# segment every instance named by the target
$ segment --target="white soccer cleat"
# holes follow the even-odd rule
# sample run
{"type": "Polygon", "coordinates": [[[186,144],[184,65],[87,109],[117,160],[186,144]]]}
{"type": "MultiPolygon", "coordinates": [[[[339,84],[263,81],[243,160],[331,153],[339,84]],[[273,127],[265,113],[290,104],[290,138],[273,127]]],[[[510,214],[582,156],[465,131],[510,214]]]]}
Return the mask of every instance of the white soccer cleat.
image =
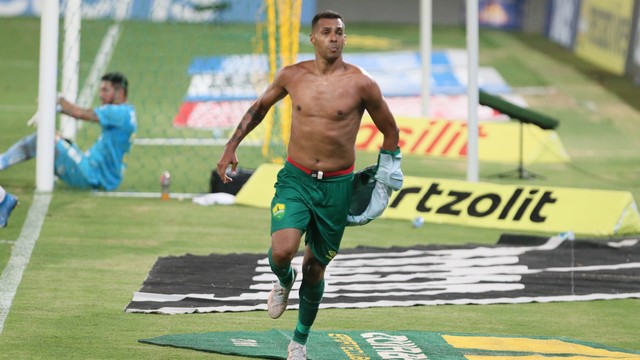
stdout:
{"type": "Polygon", "coordinates": [[[291,341],[288,347],[288,355],[287,360],[306,360],[306,346],[298,343],[292,340],[291,341]]]}
{"type": "Polygon", "coordinates": [[[294,274],[293,276],[293,280],[290,286],[286,288],[280,285],[280,281],[276,281],[273,288],[269,294],[267,303],[268,307],[268,313],[271,318],[276,319],[280,317],[286,309],[288,302],[288,297],[297,276],[297,273],[295,269],[293,269],[294,274]]]}
{"type": "Polygon", "coordinates": [[[11,213],[18,203],[18,198],[11,194],[6,193],[5,197],[1,203],[0,201],[0,228],[5,228],[8,224],[8,220],[11,213]]]}

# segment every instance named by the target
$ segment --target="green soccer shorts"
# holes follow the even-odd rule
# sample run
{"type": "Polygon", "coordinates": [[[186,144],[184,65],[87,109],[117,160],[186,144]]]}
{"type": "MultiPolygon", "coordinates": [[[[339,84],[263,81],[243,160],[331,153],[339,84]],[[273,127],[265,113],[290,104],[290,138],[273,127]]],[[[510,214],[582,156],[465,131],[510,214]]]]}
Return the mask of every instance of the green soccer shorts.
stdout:
{"type": "Polygon", "coordinates": [[[290,163],[286,162],[284,168],[279,171],[275,188],[275,194],[271,203],[271,233],[288,228],[296,228],[305,233],[305,245],[309,245],[315,257],[322,263],[326,265],[337,255],[346,224],[352,190],[353,171],[347,174],[318,179],[290,163]]]}

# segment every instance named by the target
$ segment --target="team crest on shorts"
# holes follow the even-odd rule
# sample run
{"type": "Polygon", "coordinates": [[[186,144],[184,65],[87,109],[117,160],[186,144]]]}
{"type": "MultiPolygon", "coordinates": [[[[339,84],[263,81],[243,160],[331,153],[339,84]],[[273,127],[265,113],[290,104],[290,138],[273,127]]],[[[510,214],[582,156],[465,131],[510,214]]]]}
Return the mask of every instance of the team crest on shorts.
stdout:
{"type": "Polygon", "coordinates": [[[285,211],[285,204],[277,203],[273,206],[272,211],[272,215],[274,219],[278,221],[282,219],[284,217],[285,211]]]}

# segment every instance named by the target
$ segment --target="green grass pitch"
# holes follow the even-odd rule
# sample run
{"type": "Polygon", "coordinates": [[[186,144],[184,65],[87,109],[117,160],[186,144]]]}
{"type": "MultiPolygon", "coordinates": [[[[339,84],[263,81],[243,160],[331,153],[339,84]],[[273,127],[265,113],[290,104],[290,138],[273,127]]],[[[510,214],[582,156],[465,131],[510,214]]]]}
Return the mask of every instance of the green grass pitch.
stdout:
{"type": "MultiPolygon", "coordinates": [[[[0,359],[167,359],[184,358],[229,359],[233,357],[139,344],[137,340],[166,334],[217,331],[293,329],[296,312],[288,312],[276,322],[261,312],[185,315],[174,316],[129,314],[122,312],[158,256],[242,252],[265,252],[269,245],[267,211],[243,206],[199,207],[189,201],[99,197],[57,186],[46,219],[0,335],[0,359]]],[[[480,65],[495,67],[515,89],[544,88],[544,92],[524,95],[532,108],[560,119],[558,132],[573,161],[560,165],[531,165],[527,169],[545,176],[531,181],[542,185],[630,191],[638,202],[640,192],[640,89],[624,78],[606,74],[538,35],[480,30],[480,65]]],[[[434,306],[320,311],[315,330],[398,330],[402,329],[525,336],[563,336],[631,350],[640,350],[640,299],[627,300],[511,305],[434,306]]],[[[141,137],[174,136],[206,137],[202,132],[175,129],[152,120],[155,114],[174,113],[187,86],[184,73],[192,56],[251,52],[252,26],[171,24],[125,23],[109,69],[119,69],[132,79],[131,100],[139,107],[141,137]],[[164,61],[150,68],[159,57],[164,61]]],[[[0,40],[0,150],[33,131],[24,124],[36,109],[39,41],[39,19],[3,17],[0,40]]],[[[414,230],[408,221],[379,220],[365,227],[348,230],[342,246],[409,246],[417,244],[495,243],[501,231],[432,224],[414,230]]],[[[176,169],[176,178],[191,173],[194,191],[207,192],[209,176],[222,149],[202,147],[185,154],[165,149],[145,153],[135,148],[125,186],[155,187],[164,164],[153,159],[183,162],[184,166],[176,169]]],[[[21,233],[35,190],[35,161],[0,172],[0,184],[20,197],[21,204],[14,212],[8,228],[0,230],[0,267],[4,268],[21,233]]],[[[418,26],[349,24],[348,35],[352,37],[346,51],[418,49],[418,26]],[[367,35],[387,40],[383,49],[357,40],[367,35]]],[[[465,179],[467,163],[405,155],[403,170],[409,175],[465,179]]],[[[85,77],[109,23],[88,20],[83,25],[81,75],[85,77]]],[[[434,47],[465,47],[464,29],[435,27],[433,35],[434,47]]],[[[522,180],[489,178],[493,174],[513,169],[517,165],[481,163],[480,180],[519,184],[522,180]]],[[[239,154],[242,167],[256,167],[261,161],[255,149],[242,148],[239,154]]],[[[375,161],[375,154],[360,153],[357,168],[375,161]]],[[[85,129],[80,142],[94,135],[91,129],[85,129]]]]}

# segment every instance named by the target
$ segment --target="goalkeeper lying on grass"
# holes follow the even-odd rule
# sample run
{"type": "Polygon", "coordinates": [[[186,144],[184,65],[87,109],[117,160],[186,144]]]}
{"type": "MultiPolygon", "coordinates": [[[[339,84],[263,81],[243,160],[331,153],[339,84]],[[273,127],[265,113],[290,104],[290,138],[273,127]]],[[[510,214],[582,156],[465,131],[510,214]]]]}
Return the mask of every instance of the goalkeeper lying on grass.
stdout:
{"type": "MultiPolygon", "coordinates": [[[[125,76],[120,73],[106,73],[101,79],[100,90],[99,94],[102,105],[93,109],[82,108],[68,101],[61,96],[58,100],[58,108],[61,113],[83,120],[97,123],[101,126],[102,132],[98,139],[85,154],[76,145],[56,134],[54,174],[72,187],[92,189],[114,190],[120,185],[126,166],[125,158],[130,150],[137,127],[136,118],[134,107],[127,102],[128,88],[128,82],[125,76]]],[[[0,171],[36,156],[36,134],[32,134],[20,140],[0,156],[0,171]]],[[[38,114],[36,113],[30,122],[37,122],[38,114]]]]}

